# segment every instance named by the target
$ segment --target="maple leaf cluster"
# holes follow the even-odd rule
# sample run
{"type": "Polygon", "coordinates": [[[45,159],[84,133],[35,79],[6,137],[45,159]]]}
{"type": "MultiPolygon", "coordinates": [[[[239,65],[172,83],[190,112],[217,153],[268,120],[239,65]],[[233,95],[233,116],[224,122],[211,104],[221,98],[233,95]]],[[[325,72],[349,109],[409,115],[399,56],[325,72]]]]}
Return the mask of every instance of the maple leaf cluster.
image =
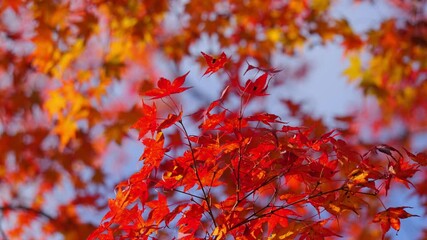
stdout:
{"type": "MultiPolygon", "coordinates": [[[[319,135],[315,134],[313,128],[292,126],[280,120],[279,115],[263,112],[249,112],[255,98],[267,97],[268,82],[275,77],[271,72],[258,73],[255,81],[248,79],[243,86],[239,81],[229,79],[224,91],[229,91],[200,111],[202,116],[185,112],[170,95],[186,92],[191,87],[183,87],[189,72],[172,81],[162,78],[158,82],[158,87],[144,93],[153,101],[160,101],[168,105],[172,113],[163,118],[157,115],[156,104],[149,105],[143,102],[143,116],[132,127],[138,130],[144,149],[140,159],[144,164],[137,172],[116,187],[116,198],[109,200],[109,211],[104,217],[99,227],[90,235],[89,239],[137,238],[144,239],[166,237],[184,239],[225,239],[230,236],[240,239],[323,239],[327,237],[340,237],[351,216],[362,215],[374,222],[380,222],[384,236],[391,226],[396,230],[400,230],[400,219],[415,216],[406,212],[403,207],[389,208],[373,216],[365,208],[376,201],[382,205],[393,181],[401,182],[409,189],[412,178],[421,165],[411,162],[396,149],[387,145],[377,145],[364,154],[358,154],[356,149],[338,137],[339,132],[331,131],[319,135]],[[173,144],[164,136],[171,131],[176,132],[182,140],[179,144],[173,144]],[[227,104],[234,97],[241,103],[234,108],[227,104]],[[190,129],[189,123],[197,125],[199,129],[190,129]]],[[[221,63],[220,68],[213,68],[210,64],[207,72],[216,72],[228,63],[221,63]]],[[[209,64],[213,58],[202,53],[209,64]]],[[[262,70],[249,64],[248,70],[262,70]]],[[[408,151],[410,159],[417,157],[408,151]]]]}

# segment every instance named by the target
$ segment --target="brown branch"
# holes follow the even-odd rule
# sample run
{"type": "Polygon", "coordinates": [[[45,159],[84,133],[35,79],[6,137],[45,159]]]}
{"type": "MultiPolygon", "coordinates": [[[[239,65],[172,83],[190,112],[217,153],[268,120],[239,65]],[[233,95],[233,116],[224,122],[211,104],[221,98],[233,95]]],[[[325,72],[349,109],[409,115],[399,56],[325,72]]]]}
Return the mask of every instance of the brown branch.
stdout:
{"type": "MultiPolygon", "coordinates": [[[[0,234],[2,238],[2,239],[6,240],[10,240],[9,239],[4,230],[2,226],[0,224],[0,234]]],[[[0,218],[0,223],[3,219],[3,215],[1,215],[0,218]]]]}
{"type": "Polygon", "coordinates": [[[185,192],[175,188],[172,190],[189,196],[203,200],[204,200],[204,198],[197,195],[185,192]]]}
{"type": "Polygon", "coordinates": [[[54,221],[55,219],[55,218],[44,212],[40,210],[35,209],[28,207],[20,205],[13,206],[11,205],[5,205],[7,206],[2,206],[0,207],[0,211],[9,211],[7,210],[16,211],[23,211],[31,213],[42,216],[46,218],[50,221],[54,221]]]}
{"type": "Polygon", "coordinates": [[[259,219],[275,213],[276,212],[282,209],[285,209],[292,206],[305,201],[327,194],[343,190],[343,186],[339,188],[324,192],[320,192],[316,194],[303,198],[300,199],[288,204],[279,207],[266,213],[257,216],[257,214],[263,211],[269,207],[271,206],[269,204],[257,211],[252,214],[248,217],[242,221],[233,226],[229,229],[230,231],[243,225],[251,221],[259,219]],[[251,218],[255,216],[257,217],[253,218],[251,218]]]}
{"type": "Polygon", "coordinates": [[[216,221],[212,210],[208,195],[205,190],[199,174],[198,171],[197,164],[193,147],[191,142],[187,131],[182,121],[183,120],[179,120],[180,125],[181,125],[188,143],[192,157],[193,163],[193,169],[195,172],[196,177],[198,181],[203,194],[203,199],[206,203],[207,204],[208,212],[212,220],[215,227],[217,227],[216,221]]]}
{"type": "Polygon", "coordinates": [[[248,193],[242,198],[237,202],[236,206],[241,202],[247,198],[251,195],[253,194],[261,188],[267,185],[271,182],[279,177],[280,177],[280,175],[276,175],[268,179],[261,184],[257,187],[248,193]]]}

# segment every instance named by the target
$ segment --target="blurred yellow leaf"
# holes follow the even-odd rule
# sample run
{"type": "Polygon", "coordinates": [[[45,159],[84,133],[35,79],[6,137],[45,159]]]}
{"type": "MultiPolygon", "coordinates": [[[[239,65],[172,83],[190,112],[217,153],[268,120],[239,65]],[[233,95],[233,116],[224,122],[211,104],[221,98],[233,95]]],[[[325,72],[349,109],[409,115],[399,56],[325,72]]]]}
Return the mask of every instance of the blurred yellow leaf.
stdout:
{"type": "Polygon", "coordinates": [[[266,31],[266,35],[267,39],[273,42],[278,42],[280,40],[282,32],[279,28],[271,28],[266,31]]]}
{"type": "Polygon", "coordinates": [[[417,94],[415,89],[411,87],[405,87],[397,96],[397,100],[400,106],[407,107],[405,108],[410,108],[413,104],[417,94]]]}
{"type": "MultiPolygon", "coordinates": [[[[73,45],[70,50],[60,54],[58,57],[58,61],[54,69],[52,69],[52,73],[54,77],[58,78],[62,78],[62,75],[66,69],[68,69],[70,65],[74,61],[79,57],[84,49],[84,43],[83,39],[78,39],[73,45]]],[[[55,53],[59,54],[59,51],[55,53]]]]}
{"type": "Polygon", "coordinates": [[[328,9],[330,4],[330,0],[312,0],[311,5],[311,6],[313,9],[321,12],[326,10],[328,9]]]}
{"type": "Polygon", "coordinates": [[[362,65],[361,60],[358,56],[352,55],[349,60],[350,64],[348,68],[344,70],[343,74],[347,76],[351,82],[358,79],[362,77],[362,65]]]}
{"type": "Polygon", "coordinates": [[[368,177],[369,173],[369,172],[360,169],[356,169],[349,174],[349,178],[351,181],[352,182],[357,184],[360,183],[365,183],[367,181],[366,177],[368,177]]]}
{"type": "Polygon", "coordinates": [[[44,107],[49,114],[49,117],[52,117],[57,114],[59,118],[62,114],[61,113],[62,109],[64,109],[66,105],[66,100],[63,95],[58,92],[58,90],[53,90],[48,93],[48,98],[44,104],[44,107]]]}
{"type": "Polygon", "coordinates": [[[293,235],[295,233],[293,231],[289,231],[284,234],[280,236],[279,235],[279,239],[285,239],[293,235]]]}
{"type": "Polygon", "coordinates": [[[75,137],[76,132],[78,128],[77,124],[74,120],[69,117],[65,117],[67,118],[61,118],[58,123],[54,129],[54,132],[58,134],[60,138],[60,148],[63,149],[63,148],[70,140],[70,139],[75,137]]]}
{"type": "Polygon", "coordinates": [[[341,212],[341,208],[338,206],[332,203],[328,203],[330,204],[327,206],[329,210],[337,214],[341,212]]]}

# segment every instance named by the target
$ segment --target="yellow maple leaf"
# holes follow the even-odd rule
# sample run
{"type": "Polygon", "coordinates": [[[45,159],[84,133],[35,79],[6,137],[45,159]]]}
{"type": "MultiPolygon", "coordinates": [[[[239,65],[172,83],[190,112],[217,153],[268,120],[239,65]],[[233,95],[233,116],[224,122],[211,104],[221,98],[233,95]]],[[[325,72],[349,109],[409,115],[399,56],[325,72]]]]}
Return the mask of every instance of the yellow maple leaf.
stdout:
{"type": "Polygon", "coordinates": [[[220,226],[218,226],[215,228],[213,233],[212,234],[214,237],[215,235],[217,239],[223,239],[225,236],[227,232],[227,228],[224,224],[220,226]]]}
{"type": "Polygon", "coordinates": [[[397,95],[397,101],[399,105],[409,109],[413,106],[416,96],[417,93],[415,88],[409,87],[404,87],[397,95]]]}
{"type": "Polygon", "coordinates": [[[354,55],[350,57],[350,64],[348,68],[343,71],[343,74],[347,76],[351,82],[352,81],[362,78],[362,63],[360,57],[354,55]]]}
{"type": "Polygon", "coordinates": [[[320,11],[318,12],[322,12],[328,9],[330,5],[330,0],[313,0],[311,3],[311,7],[315,10],[320,11]]]}
{"type": "Polygon", "coordinates": [[[58,90],[53,90],[48,93],[48,99],[45,101],[44,106],[45,109],[48,113],[50,118],[56,115],[59,117],[63,116],[62,115],[62,111],[66,106],[66,99],[62,96],[64,95],[60,94],[58,90]]]}
{"type": "Polygon", "coordinates": [[[56,64],[55,68],[52,69],[52,75],[56,78],[62,78],[62,76],[65,71],[72,63],[74,61],[79,57],[84,49],[84,39],[80,39],[73,43],[73,44],[70,49],[62,53],[60,53],[60,55],[56,64]]]}
{"type": "Polygon", "coordinates": [[[354,183],[364,183],[368,180],[365,178],[367,178],[369,174],[369,172],[358,168],[358,169],[353,170],[349,175],[349,179],[354,183]]]}
{"type": "Polygon", "coordinates": [[[69,117],[65,117],[67,118],[60,118],[58,124],[54,127],[54,132],[58,134],[60,138],[60,148],[63,149],[63,148],[70,140],[71,139],[75,137],[76,132],[78,128],[77,124],[74,120],[69,117]]]}
{"type": "Polygon", "coordinates": [[[267,39],[274,43],[279,41],[280,40],[282,35],[282,31],[278,28],[271,28],[266,31],[266,35],[267,39]]]}

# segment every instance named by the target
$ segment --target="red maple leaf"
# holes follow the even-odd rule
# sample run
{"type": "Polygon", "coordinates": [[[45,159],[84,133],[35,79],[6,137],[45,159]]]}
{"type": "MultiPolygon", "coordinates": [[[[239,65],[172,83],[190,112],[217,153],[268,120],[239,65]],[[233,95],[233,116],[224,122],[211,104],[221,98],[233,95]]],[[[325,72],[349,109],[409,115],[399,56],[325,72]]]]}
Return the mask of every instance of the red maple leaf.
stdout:
{"type": "Polygon", "coordinates": [[[385,235],[389,230],[391,225],[396,231],[400,231],[400,219],[402,219],[410,217],[419,217],[418,215],[414,215],[410,214],[403,209],[407,208],[411,208],[412,207],[403,206],[405,207],[389,208],[388,208],[384,211],[380,212],[376,214],[373,220],[373,222],[379,222],[381,225],[382,231],[383,229],[382,239],[384,239],[385,235]]]}
{"type": "Polygon", "coordinates": [[[153,200],[151,201],[146,203],[146,205],[152,209],[152,210],[149,215],[154,222],[159,223],[163,221],[164,219],[170,212],[167,202],[167,197],[159,192],[158,193],[158,200],[153,200]]]}
{"type": "Polygon", "coordinates": [[[153,97],[150,99],[156,99],[171,95],[172,94],[180,93],[192,87],[180,87],[184,84],[186,76],[190,73],[188,71],[187,73],[174,79],[172,84],[170,80],[161,77],[157,83],[158,88],[152,89],[146,92],[145,95],[153,97]]]}
{"type": "Polygon", "coordinates": [[[208,68],[203,75],[203,76],[209,73],[213,74],[214,73],[218,71],[220,69],[224,67],[228,59],[227,58],[226,54],[223,52],[221,54],[219,58],[218,59],[211,57],[213,56],[208,55],[203,52],[201,52],[201,53],[205,59],[208,66],[208,68]]]}
{"type": "Polygon", "coordinates": [[[139,130],[139,136],[138,138],[140,139],[146,135],[150,130],[153,135],[157,128],[156,118],[157,112],[156,104],[155,106],[154,102],[152,106],[147,105],[143,101],[142,113],[143,111],[143,116],[135,123],[131,126],[131,128],[139,130]]]}
{"type": "Polygon", "coordinates": [[[404,184],[408,189],[410,188],[409,184],[415,187],[411,181],[409,181],[409,178],[412,178],[417,171],[419,171],[419,165],[415,164],[411,164],[408,162],[403,160],[403,158],[401,158],[396,162],[390,162],[388,169],[390,176],[387,180],[386,183],[386,193],[389,190],[392,178],[396,178],[396,180],[404,184]]]}
{"type": "Polygon", "coordinates": [[[166,151],[167,150],[163,148],[164,142],[164,137],[162,132],[158,132],[156,138],[157,139],[144,139],[142,143],[146,146],[145,147],[144,151],[140,158],[140,160],[144,160],[144,164],[156,167],[156,168],[159,167],[160,163],[163,158],[166,151]]]}
{"type": "Polygon", "coordinates": [[[280,117],[274,114],[264,113],[257,113],[253,115],[246,118],[247,121],[259,121],[269,126],[271,126],[270,123],[284,123],[281,121],[276,119],[280,119],[280,117]]]}
{"type": "Polygon", "coordinates": [[[269,95],[265,93],[265,92],[268,86],[267,81],[268,75],[269,74],[265,73],[264,74],[257,78],[254,82],[248,79],[244,87],[240,86],[240,90],[243,92],[248,94],[252,96],[262,96],[269,95]]]}
{"type": "Polygon", "coordinates": [[[201,224],[201,219],[203,211],[203,207],[196,204],[192,204],[189,209],[185,211],[182,218],[178,220],[177,224],[179,227],[179,232],[186,234],[187,233],[193,233],[198,229],[201,224]]]}
{"type": "Polygon", "coordinates": [[[160,124],[158,127],[158,130],[161,130],[169,127],[176,123],[176,122],[181,120],[182,116],[182,112],[180,112],[179,115],[173,114],[169,114],[167,118],[162,122],[160,124]]]}
{"type": "Polygon", "coordinates": [[[422,166],[427,166],[427,154],[423,153],[423,152],[416,154],[416,155],[410,152],[406,149],[404,149],[408,156],[415,162],[421,165],[422,166]]]}

